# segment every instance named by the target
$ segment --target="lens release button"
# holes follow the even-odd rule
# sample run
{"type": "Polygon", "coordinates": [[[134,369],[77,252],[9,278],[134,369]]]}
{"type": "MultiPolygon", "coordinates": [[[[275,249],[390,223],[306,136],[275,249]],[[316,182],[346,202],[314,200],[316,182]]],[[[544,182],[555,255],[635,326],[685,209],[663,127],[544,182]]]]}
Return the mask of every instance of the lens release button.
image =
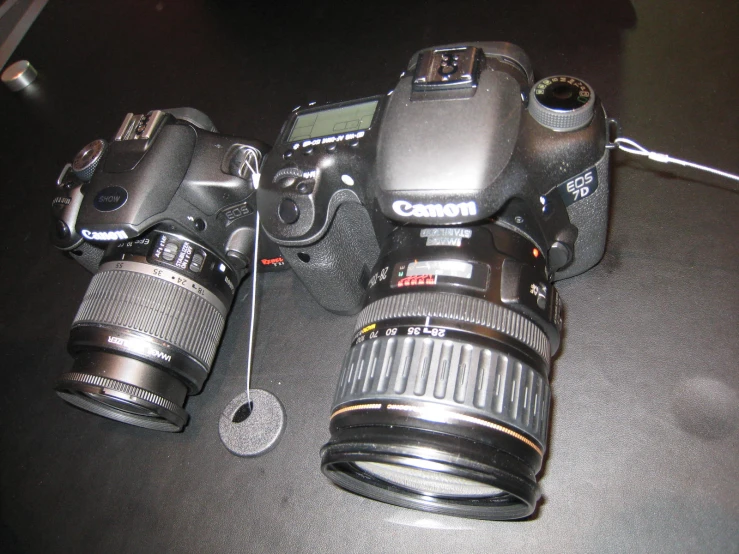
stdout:
{"type": "Polygon", "coordinates": [[[550,266],[553,271],[557,271],[569,264],[572,258],[572,251],[565,243],[557,241],[549,248],[549,260],[550,266]]]}
{"type": "Polygon", "coordinates": [[[297,205],[294,201],[288,198],[284,198],[281,202],[278,208],[278,213],[280,220],[287,224],[293,224],[299,219],[300,213],[299,207],[297,205]]]}

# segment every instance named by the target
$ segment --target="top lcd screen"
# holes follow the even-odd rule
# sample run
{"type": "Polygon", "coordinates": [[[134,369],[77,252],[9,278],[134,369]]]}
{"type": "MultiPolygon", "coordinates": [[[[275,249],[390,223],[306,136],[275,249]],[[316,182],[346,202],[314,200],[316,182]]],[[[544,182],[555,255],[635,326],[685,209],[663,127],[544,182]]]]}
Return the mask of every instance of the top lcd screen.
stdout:
{"type": "Polygon", "coordinates": [[[378,105],[378,100],[316,112],[298,116],[288,140],[290,142],[364,130],[369,128],[378,105]]]}

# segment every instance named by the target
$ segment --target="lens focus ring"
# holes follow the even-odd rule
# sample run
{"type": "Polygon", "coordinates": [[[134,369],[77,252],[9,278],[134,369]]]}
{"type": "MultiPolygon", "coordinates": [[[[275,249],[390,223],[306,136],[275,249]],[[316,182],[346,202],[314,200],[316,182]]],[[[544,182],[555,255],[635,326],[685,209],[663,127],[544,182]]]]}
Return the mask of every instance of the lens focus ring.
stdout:
{"type": "Polygon", "coordinates": [[[94,276],[74,321],[73,328],[84,324],[103,325],[112,325],[144,333],[171,344],[192,356],[208,371],[214,359],[225,321],[219,310],[204,298],[179,286],[151,276],[128,271],[110,270],[100,272],[94,276]]]}
{"type": "Polygon", "coordinates": [[[546,442],[550,397],[549,385],[541,374],[514,358],[494,350],[473,345],[462,341],[414,337],[380,337],[354,346],[345,359],[334,402],[334,416],[345,410],[352,410],[354,404],[383,403],[391,410],[415,410],[416,401],[425,402],[428,411],[444,416],[452,423],[463,423],[498,429],[529,445],[541,455],[546,442]]]}

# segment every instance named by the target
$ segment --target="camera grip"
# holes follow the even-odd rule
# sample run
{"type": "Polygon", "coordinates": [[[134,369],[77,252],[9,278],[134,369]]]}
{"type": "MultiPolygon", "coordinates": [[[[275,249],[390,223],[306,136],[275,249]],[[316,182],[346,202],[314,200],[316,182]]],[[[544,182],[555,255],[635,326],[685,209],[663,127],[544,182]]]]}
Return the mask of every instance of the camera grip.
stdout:
{"type": "Polygon", "coordinates": [[[311,294],[325,309],[338,314],[355,314],[360,310],[370,273],[379,255],[379,248],[369,215],[364,207],[357,203],[345,203],[338,208],[328,230],[319,241],[307,246],[293,247],[281,245],[280,250],[311,294]]]}
{"type": "Polygon", "coordinates": [[[575,244],[575,257],[572,263],[556,273],[555,280],[559,280],[581,274],[597,264],[601,259],[605,251],[609,213],[609,185],[610,181],[609,170],[609,164],[610,150],[606,149],[602,157],[596,164],[597,179],[599,184],[592,196],[568,206],[567,210],[570,222],[578,228],[578,235],[575,244]]]}

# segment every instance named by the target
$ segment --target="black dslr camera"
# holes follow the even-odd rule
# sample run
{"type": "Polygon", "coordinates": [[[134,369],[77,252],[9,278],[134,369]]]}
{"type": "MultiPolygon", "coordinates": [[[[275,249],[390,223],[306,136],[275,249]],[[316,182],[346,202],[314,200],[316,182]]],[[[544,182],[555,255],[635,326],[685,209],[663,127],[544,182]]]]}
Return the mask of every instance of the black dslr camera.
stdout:
{"type": "Polygon", "coordinates": [[[579,78],[558,75],[535,82],[530,61],[521,48],[505,43],[472,43],[425,49],[414,55],[394,90],[384,95],[297,110],[287,120],[263,170],[257,201],[264,227],[313,296],[326,308],[337,313],[360,313],[351,345],[342,367],[331,416],[331,440],[321,451],[323,472],[338,485],[365,496],[411,508],[483,519],[513,519],[532,514],[539,496],[536,480],[546,447],[550,405],[549,368],[560,341],[561,302],[551,282],[584,272],[601,260],[606,239],[609,189],[609,121],[591,87],[579,78]]]}
{"type": "MultiPolygon", "coordinates": [[[[73,405],[115,420],[156,430],[180,431],[189,417],[183,407],[186,396],[200,391],[209,373],[237,286],[248,272],[254,270],[255,202],[253,178],[268,147],[261,142],[219,135],[207,115],[188,107],[139,115],[128,114],[111,142],[97,140],[87,145],[61,173],[52,205],[53,220],[52,243],[68,252],[91,271],[96,272],[73,323],[68,347],[75,360],[72,371],[62,375],[54,386],[60,396],[73,405]]],[[[266,268],[284,265],[275,248],[263,256],[266,268]]]]}

